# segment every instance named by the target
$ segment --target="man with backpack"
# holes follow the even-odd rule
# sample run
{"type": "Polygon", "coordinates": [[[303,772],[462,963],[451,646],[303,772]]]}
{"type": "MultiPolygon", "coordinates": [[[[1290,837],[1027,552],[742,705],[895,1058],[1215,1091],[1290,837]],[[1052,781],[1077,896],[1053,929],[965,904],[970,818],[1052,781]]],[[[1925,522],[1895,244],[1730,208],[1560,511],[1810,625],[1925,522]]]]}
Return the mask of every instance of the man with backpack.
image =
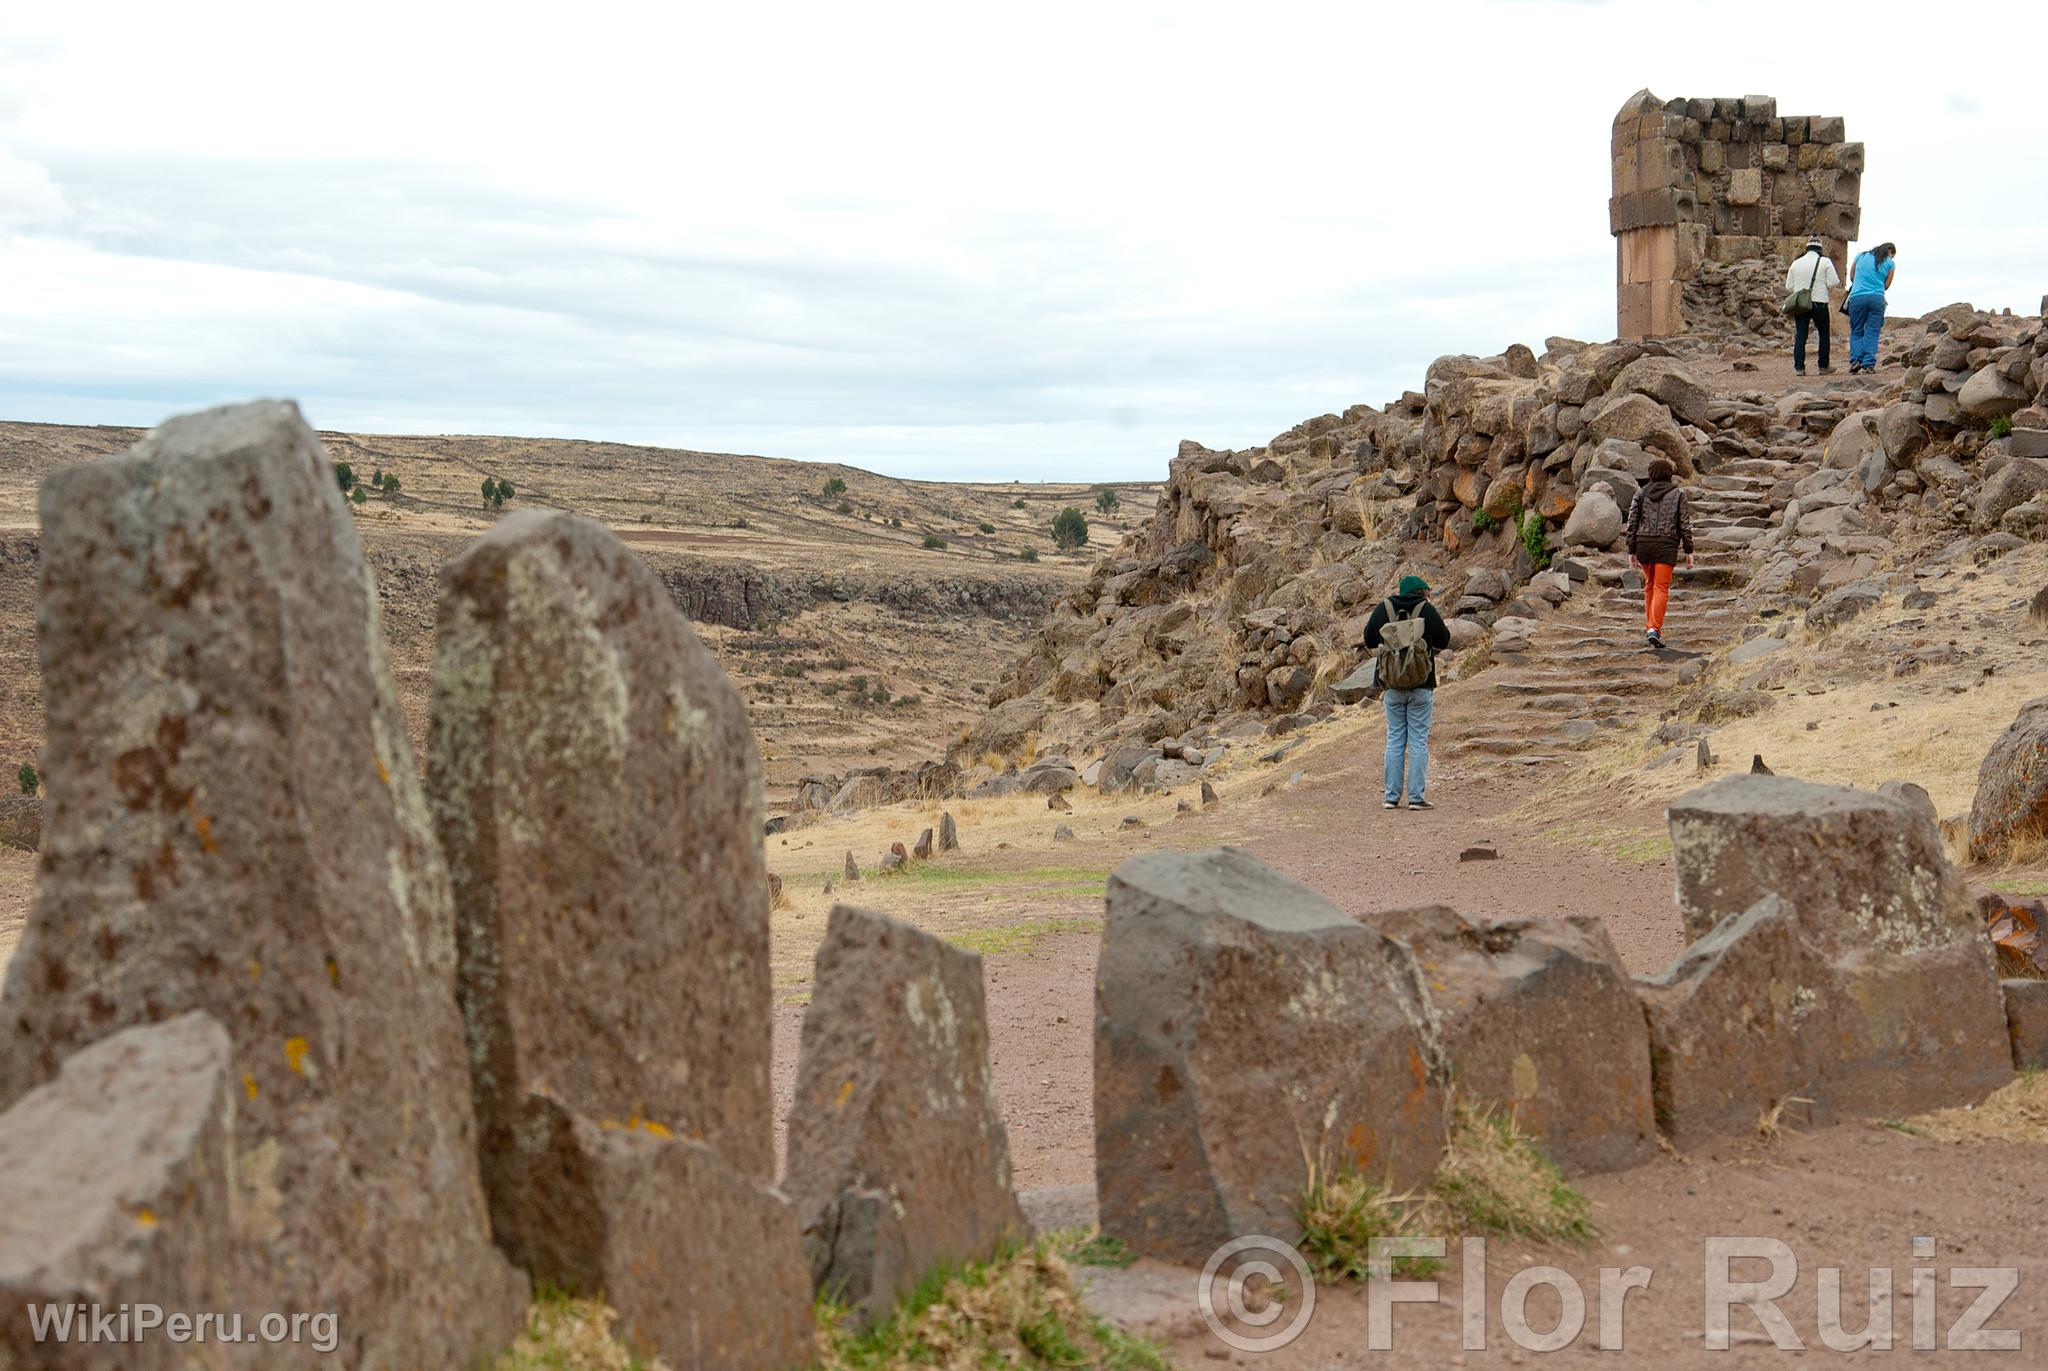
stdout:
{"type": "Polygon", "coordinates": [[[1434,808],[1425,797],[1428,740],[1436,685],[1435,653],[1451,646],[1448,628],[1428,598],[1428,586],[1421,577],[1411,574],[1401,578],[1396,594],[1376,606],[1364,629],[1364,646],[1376,652],[1376,681],[1382,689],[1387,723],[1383,808],[1390,810],[1400,808],[1404,775],[1409,810],[1434,808]]]}

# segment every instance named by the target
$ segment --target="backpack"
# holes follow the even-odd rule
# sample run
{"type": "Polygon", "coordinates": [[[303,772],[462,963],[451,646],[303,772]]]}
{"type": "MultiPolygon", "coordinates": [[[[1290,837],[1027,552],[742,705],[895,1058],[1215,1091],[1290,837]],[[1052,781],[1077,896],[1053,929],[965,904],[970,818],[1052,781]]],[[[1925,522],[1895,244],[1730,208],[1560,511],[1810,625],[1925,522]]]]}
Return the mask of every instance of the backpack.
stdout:
{"type": "Polygon", "coordinates": [[[1425,627],[1419,602],[1408,618],[1401,618],[1391,598],[1384,603],[1387,618],[1376,660],[1376,679],[1381,688],[1403,690],[1422,688],[1427,685],[1432,671],[1433,654],[1425,639],[1425,627]]]}

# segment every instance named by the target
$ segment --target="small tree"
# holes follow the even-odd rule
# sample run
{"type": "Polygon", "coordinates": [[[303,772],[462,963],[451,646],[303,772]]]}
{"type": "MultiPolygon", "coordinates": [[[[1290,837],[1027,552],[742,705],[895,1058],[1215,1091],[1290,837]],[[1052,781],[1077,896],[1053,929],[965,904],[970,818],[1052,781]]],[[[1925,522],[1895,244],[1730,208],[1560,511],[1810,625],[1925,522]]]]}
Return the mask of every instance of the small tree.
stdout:
{"type": "Polygon", "coordinates": [[[1098,490],[1095,499],[1095,506],[1101,514],[1106,515],[1117,507],[1119,503],[1119,498],[1113,489],[1105,487],[1098,490]]]}
{"type": "Polygon", "coordinates": [[[1022,509],[1026,508],[1026,501],[1021,497],[1013,500],[1011,507],[1014,509],[1022,509]]]}
{"type": "Polygon", "coordinates": [[[381,467],[377,467],[374,472],[371,485],[380,490],[384,487],[386,477],[381,467]]]}
{"type": "Polygon", "coordinates": [[[1084,515],[1075,507],[1069,506],[1064,508],[1054,517],[1051,527],[1051,535],[1055,545],[1063,550],[1073,550],[1085,545],[1089,540],[1089,529],[1084,515]]]}
{"type": "Polygon", "coordinates": [[[335,462],[334,469],[339,488],[342,492],[347,493],[356,486],[356,479],[351,465],[346,462],[335,462]]]}
{"type": "Polygon", "coordinates": [[[823,496],[828,499],[836,497],[844,493],[846,489],[846,482],[841,478],[834,476],[826,480],[823,486],[823,496]]]}
{"type": "Polygon", "coordinates": [[[923,547],[929,550],[943,550],[947,548],[948,544],[946,539],[935,533],[927,533],[923,536],[922,543],[923,547]]]}
{"type": "Polygon", "coordinates": [[[394,474],[382,475],[382,488],[387,497],[396,496],[400,491],[401,486],[399,477],[394,474]]]}
{"type": "Polygon", "coordinates": [[[497,482],[497,504],[501,506],[515,496],[516,492],[513,484],[509,479],[499,478],[497,482]]]}
{"type": "Polygon", "coordinates": [[[17,777],[21,793],[25,795],[36,795],[40,782],[39,774],[33,764],[23,763],[17,773],[17,777]]]}
{"type": "Polygon", "coordinates": [[[483,480],[481,489],[483,502],[487,509],[497,502],[497,483],[494,478],[488,476],[483,480]]]}
{"type": "Polygon", "coordinates": [[[349,498],[358,506],[365,504],[367,500],[366,491],[360,486],[354,486],[350,492],[349,498]]]}

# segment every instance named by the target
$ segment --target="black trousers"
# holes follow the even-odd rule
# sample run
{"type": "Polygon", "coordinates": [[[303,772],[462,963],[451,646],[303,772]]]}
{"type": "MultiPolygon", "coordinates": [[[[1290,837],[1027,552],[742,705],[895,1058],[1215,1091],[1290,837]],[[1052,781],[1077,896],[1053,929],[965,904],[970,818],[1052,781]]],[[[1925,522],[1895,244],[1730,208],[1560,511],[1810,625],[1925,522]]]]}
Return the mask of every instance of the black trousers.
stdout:
{"type": "Polygon", "coordinates": [[[1817,333],[1818,345],[1818,366],[1825,371],[1830,366],[1830,324],[1827,306],[1816,303],[1803,313],[1795,316],[1795,370],[1805,371],[1807,340],[1810,325],[1817,333]]]}

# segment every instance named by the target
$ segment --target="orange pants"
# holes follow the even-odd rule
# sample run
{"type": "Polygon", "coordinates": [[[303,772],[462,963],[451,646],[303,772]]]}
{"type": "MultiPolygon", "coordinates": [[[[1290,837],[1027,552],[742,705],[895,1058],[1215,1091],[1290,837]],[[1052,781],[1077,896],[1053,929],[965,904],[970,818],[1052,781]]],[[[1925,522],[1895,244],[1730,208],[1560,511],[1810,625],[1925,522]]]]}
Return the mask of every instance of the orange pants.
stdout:
{"type": "Polygon", "coordinates": [[[1665,617],[1671,581],[1675,568],[1673,564],[1645,563],[1643,569],[1646,623],[1649,630],[1660,631],[1665,617]]]}

